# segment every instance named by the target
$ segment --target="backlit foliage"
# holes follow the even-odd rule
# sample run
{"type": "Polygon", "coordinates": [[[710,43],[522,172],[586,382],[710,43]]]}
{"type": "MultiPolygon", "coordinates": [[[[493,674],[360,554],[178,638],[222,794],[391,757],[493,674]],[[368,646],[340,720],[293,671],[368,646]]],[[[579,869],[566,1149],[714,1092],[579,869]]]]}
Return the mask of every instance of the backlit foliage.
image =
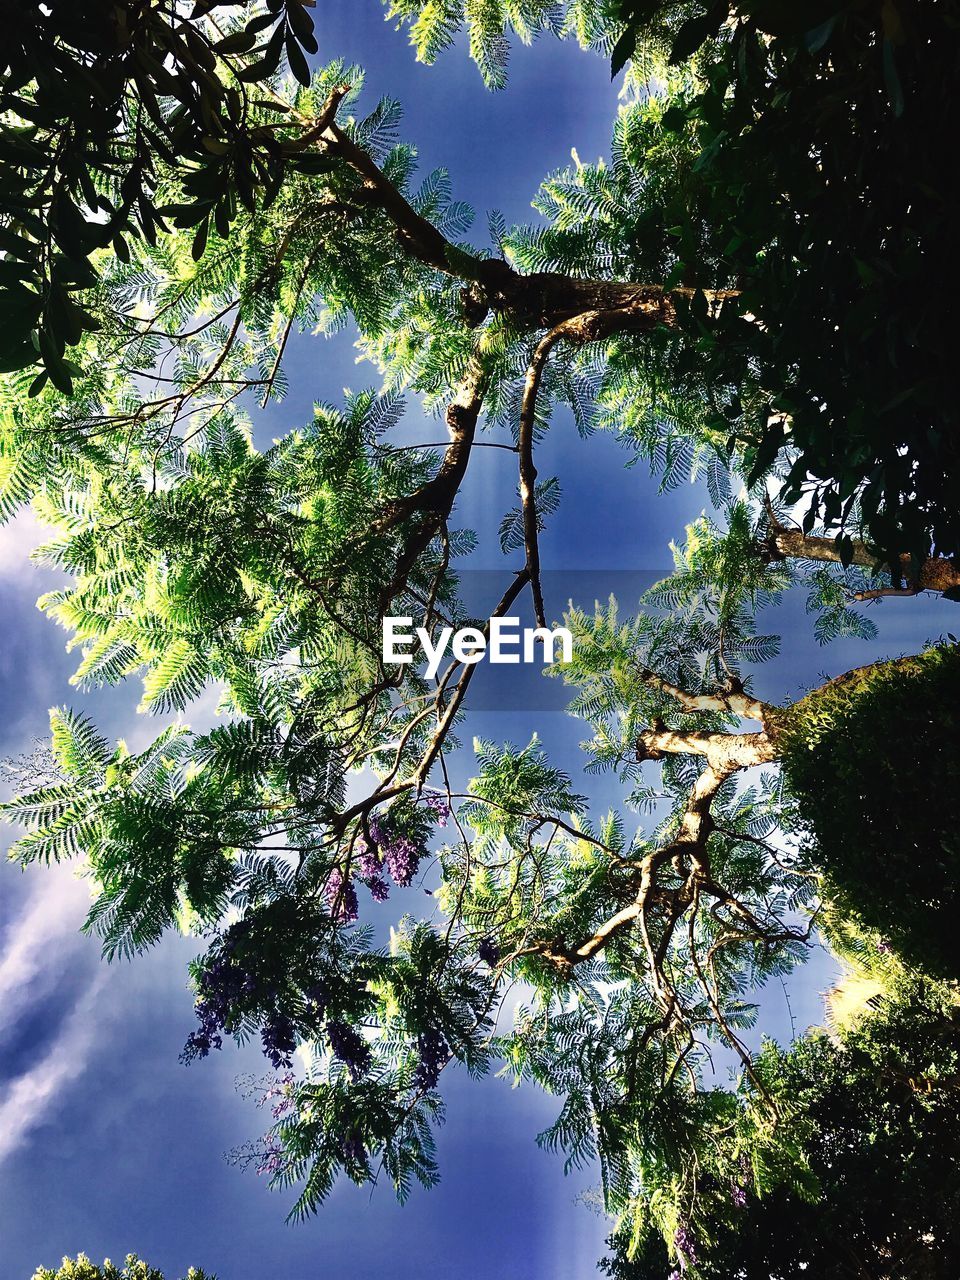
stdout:
{"type": "MultiPolygon", "coordinates": [[[[293,1217],[314,1213],[342,1175],[362,1185],[385,1173],[400,1195],[435,1182],[443,1071],[504,1071],[556,1094],[559,1113],[540,1139],[574,1166],[596,1161],[624,1264],[710,1277],[743,1221],[857,1186],[863,1171],[825,1168],[820,1148],[869,1127],[873,1085],[885,1141],[906,1095],[920,1127],[939,1110],[888,1081],[872,1033],[856,1022],[838,1046],[817,1033],[791,1049],[750,1046],[765,987],[788,976],[822,928],[839,952],[895,953],[947,974],[949,875],[931,878],[928,845],[951,858],[955,649],[817,689],[792,709],[756,699],[750,670],[779,652],[760,614],[802,585],[819,641],[873,634],[863,606],[879,595],[928,588],[956,595],[951,509],[942,501],[939,367],[914,383],[923,326],[874,325],[892,266],[852,252],[849,203],[870,211],[870,192],[824,178],[831,165],[873,173],[874,139],[843,126],[817,163],[810,128],[823,92],[835,111],[831,37],[854,96],[877,84],[863,68],[860,18],[838,20],[802,49],[724,6],[559,4],[394,2],[391,11],[429,62],[467,25],[471,54],[490,85],[503,84],[507,35],[567,34],[618,58],[641,35],[608,159],[546,176],[535,198],[538,222],[509,229],[495,212],[480,229],[443,169],[421,175],[396,102],[368,98],[360,69],[335,61],[304,75],[302,10],[268,4],[264,58],[238,72],[223,59],[256,56],[241,22],[207,73],[258,85],[236,129],[173,157],[157,146],[149,196],[170,223],[81,246],[84,322],[50,353],[21,344],[0,380],[0,515],[30,502],[50,534],[36,555],[65,578],[40,604],[80,651],[74,681],[85,690],[136,680],[157,736],[135,751],[68,707],[51,713],[51,759],[4,809],[25,830],[13,853],[22,863],[78,860],[94,889],[89,921],[109,955],[134,955],[176,928],[204,941],[192,968],[197,1022],[184,1032],[186,1062],[256,1037],[269,1064],[270,1131],[235,1157],[294,1194],[293,1217]],[[703,485],[705,509],[673,547],[674,568],[628,616],[614,602],[568,612],[574,658],[556,669],[584,726],[584,773],[609,772],[619,802],[600,815],[538,736],[521,745],[478,740],[467,784],[450,758],[468,710],[472,667],[452,658],[434,681],[381,657],[381,619],[403,615],[428,631],[511,615],[528,589],[540,609],[540,533],[578,493],[535,471],[534,456],[557,411],[569,411],[581,435],[608,429],[670,489],[689,478],[703,485]],[[293,335],[347,330],[380,382],[260,440],[258,407],[283,400],[293,335]],[[476,544],[455,513],[474,450],[491,444],[514,456],[518,475],[499,497],[502,593],[469,618],[456,570],[476,544]],[[277,161],[253,199],[236,156],[252,135],[277,161]],[[908,519],[904,502],[916,431],[926,440],[909,484],[938,476],[908,519]],[[414,441],[402,395],[439,420],[414,441]],[[714,1056],[736,1069],[729,1088],[716,1083],[714,1056]],[[785,144],[782,167],[763,163],[772,142],[785,144]],[[852,325],[839,362],[836,317],[852,325]],[[903,820],[903,792],[924,811],[903,820]]],[[[896,962],[897,992],[915,992],[951,1071],[953,1018],[948,996],[896,962]]],[[[902,85],[904,128],[929,101],[915,78],[902,85]]],[[[0,239],[15,292],[31,251],[0,239]]],[[[913,1017],[895,992],[890,1034],[913,1017]]],[[[29,300],[29,325],[45,324],[38,294],[29,300]]],[[[909,230],[906,260],[926,233],[909,230]]]]}

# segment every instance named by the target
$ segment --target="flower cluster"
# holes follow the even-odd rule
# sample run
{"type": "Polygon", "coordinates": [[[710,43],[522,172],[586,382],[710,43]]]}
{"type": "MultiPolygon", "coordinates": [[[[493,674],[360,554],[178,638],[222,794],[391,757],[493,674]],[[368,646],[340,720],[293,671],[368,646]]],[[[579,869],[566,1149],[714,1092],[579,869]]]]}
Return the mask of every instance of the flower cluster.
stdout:
{"type": "Polygon", "coordinates": [[[261,1029],[261,1037],[264,1055],[268,1058],[275,1069],[288,1068],[292,1065],[292,1056],[296,1048],[296,1036],[292,1021],[283,1013],[274,1013],[261,1029]]]}
{"type": "Polygon", "coordinates": [[[434,813],[438,825],[442,827],[446,826],[450,813],[450,807],[445,797],[438,793],[426,793],[421,798],[421,802],[434,813]]]}
{"type": "Polygon", "coordinates": [[[697,1261],[696,1240],[689,1226],[686,1222],[681,1221],[676,1229],[673,1242],[678,1256],[681,1272],[691,1266],[695,1266],[697,1261]]]}
{"type": "Polygon", "coordinates": [[[370,843],[361,835],[354,846],[356,873],[367,886],[376,901],[383,902],[389,898],[389,887],[381,873],[383,866],[383,858],[377,843],[370,843]]]}
{"type": "Polygon", "coordinates": [[[356,1082],[366,1074],[371,1065],[371,1052],[366,1040],[349,1024],[331,1020],[326,1027],[328,1040],[334,1056],[346,1066],[352,1081],[356,1082]]]}
{"type": "Polygon", "coordinates": [[[257,1103],[258,1107],[270,1103],[273,1120],[279,1120],[288,1114],[295,1106],[294,1092],[295,1078],[290,1071],[271,1082],[263,1089],[257,1103]]]}
{"type": "Polygon", "coordinates": [[[276,1135],[268,1134],[258,1146],[256,1155],[258,1175],[274,1176],[284,1167],[285,1150],[276,1135]]]}
{"type": "Polygon", "coordinates": [[[338,923],[344,924],[354,922],[359,916],[359,907],[356,891],[350,879],[345,879],[340,869],[335,867],[329,874],[325,888],[325,898],[333,920],[338,923]]]}
{"type": "Polygon", "coordinates": [[[355,864],[357,873],[361,879],[368,881],[379,876],[383,865],[383,861],[377,844],[368,842],[363,836],[358,836],[354,846],[355,864]]]}
{"type": "Polygon", "coordinates": [[[406,837],[401,837],[384,849],[385,864],[392,878],[399,887],[409,887],[418,871],[421,852],[412,840],[406,837]]]}
{"type": "MultiPolygon", "coordinates": [[[[374,901],[383,902],[389,898],[389,886],[383,874],[385,869],[398,887],[409,887],[416,875],[425,850],[421,841],[396,829],[390,815],[377,815],[371,819],[368,830],[369,838],[359,834],[354,841],[352,853],[352,875],[368,886],[374,901]]],[[[337,867],[329,875],[325,890],[327,904],[335,923],[351,923],[358,918],[359,909],[356,891],[351,880],[337,867]]],[[[445,826],[451,812],[445,797],[437,793],[428,793],[421,797],[421,802],[433,815],[438,826],[445,826]]]]}
{"type": "Polygon", "coordinates": [[[415,1088],[426,1091],[435,1088],[440,1072],[450,1058],[449,1046],[441,1033],[434,1027],[418,1035],[416,1046],[418,1061],[413,1077],[415,1088]]]}
{"type": "Polygon", "coordinates": [[[363,1140],[357,1131],[353,1131],[343,1137],[341,1150],[343,1163],[363,1164],[366,1160],[366,1148],[363,1140]]]}
{"type": "Polygon", "coordinates": [[[224,1033],[233,1034],[240,1026],[245,1012],[258,1007],[267,1010],[261,1030],[263,1052],[276,1070],[290,1066],[296,1046],[296,1032],[291,1018],[279,1008],[280,986],[249,970],[238,949],[251,931],[251,921],[245,917],[224,931],[219,948],[206,965],[198,979],[198,999],[194,1008],[200,1025],[187,1039],[180,1059],[185,1062],[207,1056],[212,1049],[221,1050],[224,1033]]]}
{"type": "Polygon", "coordinates": [[[390,831],[379,818],[374,818],[370,825],[370,832],[378,847],[384,865],[394,881],[400,887],[408,887],[418,871],[422,850],[410,837],[390,831]]]}
{"type": "Polygon", "coordinates": [[[500,960],[501,954],[499,947],[492,939],[483,938],[477,948],[477,954],[480,960],[491,968],[495,967],[500,960]]]}
{"type": "Polygon", "coordinates": [[[367,881],[367,885],[375,901],[380,902],[385,902],[389,897],[390,890],[386,881],[383,877],[377,876],[367,881]]]}
{"type": "Polygon", "coordinates": [[[198,1057],[206,1057],[212,1048],[220,1050],[224,1041],[219,1033],[220,1024],[215,1014],[204,1001],[200,1001],[195,1006],[200,1025],[198,1029],[190,1033],[180,1056],[182,1061],[189,1062],[198,1057]]]}
{"type": "Polygon", "coordinates": [[[216,956],[205,969],[199,980],[198,987],[199,998],[195,1008],[200,1027],[188,1037],[182,1056],[184,1061],[207,1056],[211,1048],[222,1049],[222,1031],[231,1032],[236,1022],[235,1009],[240,1002],[248,1002],[257,995],[257,983],[255,977],[229,957],[233,948],[228,941],[223,954],[216,956]]]}

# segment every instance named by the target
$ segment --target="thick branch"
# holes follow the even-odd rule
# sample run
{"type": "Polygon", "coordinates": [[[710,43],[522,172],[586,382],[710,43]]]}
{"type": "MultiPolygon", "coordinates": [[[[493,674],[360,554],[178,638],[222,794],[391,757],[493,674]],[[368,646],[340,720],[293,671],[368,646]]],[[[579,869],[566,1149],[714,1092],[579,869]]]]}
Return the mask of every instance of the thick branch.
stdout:
{"type": "Polygon", "coordinates": [[[533,460],[533,445],[536,417],[536,402],[543,371],[550,353],[562,335],[564,325],[555,327],[542,338],[535,351],[526,375],[522,398],[518,431],[519,480],[526,565],[530,578],[535,617],[538,626],[546,627],[545,612],[540,575],[539,544],[538,540],[539,522],[536,504],[535,483],[538,474],[533,460]]]}
{"type": "Polygon", "coordinates": [[[623,294],[624,287],[606,282],[584,281],[544,274],[538,276],[514,277],[527,290],[533,281],[554,288],[556,281],[563,281],[562,290],[572,294],[584,290],[593,303],[613,299],[614,305],[578,312],[557,322],[538,343],[525,376],[518,430],[519,477],[526,564],[530,577],[536,621],[540,627],[547,626],[540,579],[539,526],[535,490],[537,472],[533,458],[537,398],[547,360],[560,339],[580,346],[616,332],[649,330],[662,323],[675,323],[675,310],[671,296],[658,287],[626,286],[627,294],[623,294]]]}
{"type": "Polygon", "coordinates": [[[644,683],[663,692],[675,700],[686,710],[693,712],[701,711],[730,712],[745,718],[766,721],[776,709],[746,693],[741,682],[735,676],[729,679],[725,688],[712,694],[692,695],[665,680],[648,668],[641,668],[639,674],[644,683]]]}
{"type": "Polygon", "coordinates": [[[656,725],[640,733],[637,744],[637,754],[639,760],[659,760],[668,754],[690,754],[704,756],[714,770],[729,772],[774,761],[779,757],[779,751],[773,740],[766,732],[733,734],[723,732],[675,731],[656,725]]]}
{"type": "MultiPolygon", "coordinates": [[[[934,556],[928,557],[920,563],[918,572],[910,555],[905,554],[899,557],[902,580],[908,584],[904,589],[898,584],[857,593],[856,599],[866,600],[888,595],[915,595],[922,591],[945,592],[960,588],[960,564],[953,558],[934,556]]],[[[768,553],[775,559],[800,558],[823,562],[842,563],[842,559],[833,538],[805,534],[800,530],[773,524],[770,530],[768,553]]],[[[888,567],[862,541],[854,540],[849,563],[871,569],[888,567]]]]}
{"type": "MultiPolygon", "coordinates": [[[[463,293],[464,319],[476,327],[491,310],[507,317],[518,329],[549,329],[536,350],[526,380],[520,426],[520,486],[527,561],[538,624],[546,626],[540,581],[532,440],[537,392],[548,355],[560,337],[579,345],[619,332],[641,332],[676,324],[676,299],[691,296],[697,291],[683,286],[668,291],[657,284],[582,279],[553,271],[522,275],[502,259],[484,259],[449,241],[437,227],[416,210],[369,154],[336,123],[336,113],[349,85],[336,85],[314,121],[297,117],[305,128],[300,138],[286,144],[289,150],[299,152],[314,146],[342,159],[360,181],[360,189],[351,194],[351,207],[378,207],[393,225],[403,250],[426,266],[467,283],[463,293]]],[[[389,503],[370,529],[374,536],[388,531],[415,514],[423,516],[397,566],[397,581],[403,582],[409,569],[445,521],[464,475],[485,387],[481,364],[476,358],[446,413],[451,441],[438,474],[414,493],[389,503]]],[[[704,291],[713,311],[737,291],[704,291]]]]}
{"type": "Polygon", "coordinates": [[[407,519],[418,516],[404,543],[391,580],[381,594],[381,606],[385,609],[406,583],[410,571],[435,536],[444,529],[468,466],[486,386],[486,379],[480,360],[473,358],[446,411],[446,420],[450,441],[436,475],[414,492],[387,504],[381,516],[371,524],[370,533],[375,536],[389,532],[407,519]]]}
{"type": "MultiPolygon", "coordinates": [[[[651,967],[651,978],[665,1003],[677,999],[660,973],[676,923],[691,906],[694,894],[711,898],[737,916],[757,937],[772,942],[789,939],[803,940],[807,935],[786,928],[770,929],[713,876],[706,845],[716,828],[710,808],[724,781],[743,769],[774,762],[782,756],[782,728],[805,702],[819,698],[839,684],[864,681],[876,667],[908,666],[917,660],[908,656],[890,663],[883,661],[849,671],[812,691],[790,708],[780,708],[748,698],[737,680],[730,681],[726,691],[711,695],[691,695],[645,668],[640,673],[645,682],[671,696],[687,712],[731,711],[764,722],[763,732],[734,733],[671,729],[659,720],[637,736],[638,760],[659,760],[668,755],[694,755],[703,757],[707,763],[692,785],[676,833],[668,842],[628,866],[635,868],[636,898],[595,929],[590,937],[571,947],[558,940],[538,943],[534,950],[562,966],[572,966],[597,954],[621,933],[638,924],[651,967]],[[651,908],[670,902],[662,937],[657,947],[652,947],[647,919],[651,908]],[[658,883],[659,871],[667,866],[687,880],[677,888],[658,883]]],[[[765,845],[755,837],[727,831],[724,836],[765,845]]],[[[799,876],[809,874],[780,866],[799,876]]]]}
{"type": "Polygon", "coordinates": [[[569,948],[555,939],[537,945],[536,951],[562,966],[572,966],[592,958],[621,933],[639,923],[651,968],[651,976],[664,1008],[675,1003],[676,995],[661,972],[675,927],[698,894],[717,898],[743,919],[759,925],[752,913],[712,878],[706,844],[715,828],[710,808],[724,782],[739,770],[776,761],[780,753],[776,737],[778,709],[746,696],[739,681],[732,678],[726,690],[713,695],[690,695],[645,668],[640,674],[645,682],[672,696],[686,711],[728,711],[765,722],[765,730],[753,733],[735,733],[671,730],[659,721],[638,736],[637,755],[639,760],[657,760],[668,754],[700,755],[708,762],[692,786],[675,835],[666,844],[644,856],[637,867],[636,898],[601,924],[590,937],[569,948]],[[660,943],[653,947],[646,918],[652,906],[670,905],[660,943]],[[658,885],[658,872],[669,863],[676,873],[688,866],[687,881],[678,888],[669,889],[658,885]]]}
{"type": "Polygon", "coordinates": [[[474,442],[478,420],[487,384],[482,364],[475,356],[470,362],[467,371],[452,397],[445,414],[449,443],[436,475],[412,493],[387,503],[378,519],[371,524],[371,534],[383,534],[416,513],[421,513],[429,517],[444,519],[449,515],[455,498],[465,474],[474,442]]]}
{"type": "Polygon", "coordinates": [[[657,888],[656,879],[660,867],[686,856],[702,867],[705,862],[706,841],[714,828],[709,808],[721,786],[739,766],[715,767],[710,763],[693,785],[677,832],[667,844],[647,854],[639,865],[636,899],[600,925],[589,938],[570,948],[556,942],[541,945],[538,950],[549,958],[564,965],[574,965],[589,959],[607,946],[611,940],[643,919],[650,906],[680,894],[680,899],[671,915],[671,925],[656,952],[649,946],[652,974],[655,980],[662,965],[673,927],[689,904],[689,894],[682,890],[665,891],[657,888]]]}
{"type": "MultiPolygon", "coordinates": [[[[575,319],[583,332],[580,341],[592,340],[626,328],[652,328],[655,324],[676,325],[676,298],[690,297],[697,291],[685,286],[667,290],[656,284],[585,279],[551,271],[521,275],[503,259],[483,259],[450,242],[431,222],[419,214],[369,155],[340,128],[328,113],[327,104],[322,113],[327,126],[310,129],[305,136],[341,157],[362,181],[362,199],[380,208],[392,222],[402,247],[419,261],[443,273],[465,281],[464,308],[472,324],[479,324],[489,310],[505,315],[521,329],[549,328],[575,319]]],[[[726,300],[738,296],[737,290],[703,290],[710,307],[715,310],[726,300]]]]}
{"type": "MultiPolygon", "coordinates": [[[[368,201],[382,209],[396,228],[404,248],[424,264],[445,273],[462,277],[463,270],[454,270],[451,262],[455,260],[461,268],[466,268],[470,256],[460,251],[451,252],[454,248],[442,233],[414,209],[398,189],[385,175],[370,155],[354,142],[334,121],[321,134],[327,148],[343,158],[362,180],[362,187],[368,201]]],[[[467,278],[474,279],[472,272],[467,278]]]]}

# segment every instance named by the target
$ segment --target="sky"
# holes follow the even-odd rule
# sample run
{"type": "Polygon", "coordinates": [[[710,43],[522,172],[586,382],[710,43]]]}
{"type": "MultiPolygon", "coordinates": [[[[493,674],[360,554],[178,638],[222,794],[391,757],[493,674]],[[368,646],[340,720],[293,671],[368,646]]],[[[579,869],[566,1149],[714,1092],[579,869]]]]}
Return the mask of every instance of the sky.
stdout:
{"type": "MultiPolygon", "coordinates": [[[[28,1280],[36,1266],[82,1250],[97,1260],[136,1251],[172,1279],[196,1264],[226,1280],[348,1279],[580,1280],[593,1274],[609,1224],[584,1201],[599,1181],[595,1169],[564,1177],[561,1160],[537,1149],[534,1136],[554,1118],[560,1102],[503,1080],[445,1080],[448,1120],[439,1137],[442,1185],[398,1207],[389,1188],[339,1187],[317,1217],[298,1227],[283,1223],[291,1201],[226,1161],[223,1153],[265,1130],[268,1118],[234,1088],[237,1076],[264,1069],[259,1052],[230,1048],[185,1068],[177,1057],[194,1020],[185,966],[200,945],[172,937],[135,963],[104,964],[96,940],[78,934],[90,895],[71,867],[20,869],[0,862],[0,1280],[28,1280]]],[[[379,0],[325,0],[315,11],[322,55],[364,64],[371,103],[383,93],[403,100],[403,136],[418,145],[424,172],[442,164],[451,172],[455,194],[482,211],[498,207],[509,221],[526,220],[538,180],[577,153],[586,161],[605,154],[618,95],[604,60],[549,38],[513,52],[510,86],[498,96],[488,93],[461,46],[448,51],[432,69],[417,64],[403,34],[383,22],[379,0]]],[[[561,414],[537,455],[541,474],[558,474],[568,500],[541,542],[548,604],[578,593],[587,604],[615,589],[628,612],[645,585],[670,565],[668,544],[707,503],[693,486],[662,495],[640,466],[625,471],[623,451],[606,436],[583,440],[561,414]]],[[[55,576],[26,559],[43,534],[26,514],[0,532],[0,756],[17,755],[46,733],[48,707],[66,702],[90,711],[108,734],[146,742],[158,726],[135,716],[136,688],[80,696],[67,682],[77,657],[64,651],[65,635],[34,608],[37,596],[57,585],[55,576]]],[[[756,692],[774,700],[792,699],[828,676],[876,658],[914,650],[955,626],[951,604],[892,599],[873,611],[881,636],[817,649],[801,598],[789,598],[763,626],[783,633],[782,655],[756,674],[756,692]]],[[[266,440],[308,419],[313,403],[375,382],[375,371],[357,366],[348,334],[331,341],[303,336],[291,348],[288,397],[257,420],[257,439],[266,440]]],[[[491,689],[476,681],[476,705],[466,734],[525,742],[536,728],[558,762],[577,776],[583,727],[535,693],[491,689]]],[[[513,482],[511,454],[482,449],[457,510],[462,524],[482,533],[471,570],[504,569],[494,532],[513,482]]],[[[797,1030],[817,1021],[831,966],[817,955],[789,988],[797,1030]]],[[[790,1020],[780,993],[773,993],[767,1026],[785,1038],[790,1020]]],[[[611,783],[590,781],[588,790],[601,811],[616,798],[611,783]]],[[[415,406],[401,430],[423,440],[426,428],[415,406]]],[[[190,717],[195,724],[210,712],[209,701],[190,717]]],[[[476,574],[478,591],[493,576],[476,574]]]]}

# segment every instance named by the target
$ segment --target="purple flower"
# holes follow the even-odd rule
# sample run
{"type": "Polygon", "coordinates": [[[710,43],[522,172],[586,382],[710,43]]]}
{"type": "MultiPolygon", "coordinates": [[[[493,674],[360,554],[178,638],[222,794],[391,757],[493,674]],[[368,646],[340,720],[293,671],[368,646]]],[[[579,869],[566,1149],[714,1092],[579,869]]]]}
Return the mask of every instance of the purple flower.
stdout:
{"type": "Polygon", "coordinates": [[[325,896],[333,921],[343,924],[354,922],[359,916],[359,907],[356,891],[351,881],[345,880],[340,869],[336,867],[330,872],[325,889],[325,896]]]}
{"type": "Polygon", "coordinates": [[[266,1174],[272,1177],[279,1172],[283,1165],[284,1151],[277,1138],[270,1135],[259,1144],[257,1171],[258,1175],[266,1174]]]}
{"type": "Polygon", "coordinates": [[[311,1013],[315,1015],[318,1020],[323,1020],[328,998],[326,989],[322,983],[316,983],[305,989],[303,993],[306,1000],[311,1007],[311,1013]]]}
{"type": "Polygon", "coordinates": [[[366,1161],[366,1150],[364,1142],[355,1130],[344,1137],[342,1148],[342,1154],[344,1162],[359,1164],[366,1161]]]}
{"type": "Polygon", "coordinates": [[[477,948],[477,954],[480,960],[492,968],[496,966],[500,959],[501,955],[500,948],[492,939],[484,938],[479,944],[477,948]]]}
{"type": "Polygon", "coordinates": [[[366,1041],[351,1025],[338,1021],[330,1021],[327,1025],[327,1037],[334,1056],[346,1066],[352,1080],[356,1082],[366,1074],[371,1065],[371,1051],[366,1041]]]}
{"type": "Polygon", "coordinates": [[[407,837],[400,836],[393,839],[390,843],[381,846],[383,850],[385,865],[391,876],[399,887],[409,887],[418,870],[421,854],[414,842],[407,837]]]}
{"type": "Polygon", "coordinates": [[[370,844],[361,836],[356,841],[354,847],[357,874],[364,880],[369,880],[378,876],[382,867],[382,857],[376,844],[370,844]]]}
{"type": "Polygon", "coordinates": [[[686,1270],[687,1266],[695,1265],[697,1261],[696,1246],[696,1241],[687,1223],[681,1222],[675,1231],[673,1243],[678,1255],[681,1270],[686,1270]]]}
{"type": "Polygon", "coordinates": [[[271,1113],[275,1120],[280,1119],[295,1106],[294,1095],[295,1077],[291,1072],[287,1072],[263,1091],[257,1103],[258,1108],[272,1100],[271,1113]]]}
{"type": "MultiPolygon", "coordinates": [[[[409,887],[417,872],[424,851],[411,838],[391,830],[391,823],[376,817],[370,820],[369,829],[377,849],[377,862],[364,862],[364,867],[373,870],[376,877],[384,866],[398,887],[409,887]]],[[[374,892],[375,898],[382,890],[378,885],[374,892]]]]}
{"type": "Polygon", "coordinates": [[[382,902],[388,900],[390,892],[389,886],[383,877],[379,876],[374,876],[367,881],[367,885],[375,901],[382,902]]]}
{"type": "MultiPolygon", "coordinates": [[[[381,873],[383,868],[383,857],[378,843],[369,843],[363,836],[359,836],[354,845],[356,874],[365,882],[375,901],[382,902],[389,898],[389,888],[381,873]]],[[[371,824],[371,835],[374,828],[380,837],[384,836],[381,828],[375,819],[371,824]]]]}
{"type": "Polygon", "coordinates": [[[736,1183],[732,1185],[731,1194],[731,1201],[734,1206],[739,1209],[744,1208],[747,1202],[747,1193],[745,1188],[741,1183],[736,1183]]]}
{"type": "Polygon", "coordinates": [[[420,799],[434,814],[438,825],[442,827],[446,826],[450,813],[450,807],[445,797],[438,793],[426,793],[420,799]]]}
{"type": "Polygon", "coordinates": [[[414,1073],[414,1084],[416,1088],[425,1091],[435,1088],[440,1072],[450,1057],[449,1048],[442,1034],[436,1028],[431,1028],[418,1035],[416,1047],[418,1058],[418,1063],[414,1073]]]}
{"type": "MultiPolygon", "coordinates": [[[[236,1019],[235,1006],[243,1000],[252,998],[257,992],[257,980],[234,960],[219,954],[211,960],[198,978],[198,999],[194,1008],[200,1025],[188,1038],[180,1060],[188,1063],[198,1057],[206,1057],[212,1048],[222,1049],[222,1031],[231,1031],[236,1019]]],[[[228,952],[236,946],[235,926],[226,935],[228,952]]]]}
{"type": "Polygon", "coordinates": [[[222,1049],[222,1038],[218,1033],[209,1031],[202,1022],[200,1030],[191,1033],[188,1037],[181,1055],[181,1061],[188,1062],[197,1057],[203,1058],[209,1054],[211,1048],[222,1049]]]}
{"type": "Polygon", "coordinates": [[[877,950],[882,953],[890,953],[892,949],[890,942],[886,939],[879,939],[877,950]]]}
{"type": "Polygon", "coordinates": [[[278,1070],[283,1067],[289,1068],[292,1064],[292,1055],[296,1048],[296,1039],[293,1024],[289,1018],[282,1014],[275,1014],[262,1028],[261,1035],[264,1056],[268,1057],[274,1068],[278,1070]]]}

